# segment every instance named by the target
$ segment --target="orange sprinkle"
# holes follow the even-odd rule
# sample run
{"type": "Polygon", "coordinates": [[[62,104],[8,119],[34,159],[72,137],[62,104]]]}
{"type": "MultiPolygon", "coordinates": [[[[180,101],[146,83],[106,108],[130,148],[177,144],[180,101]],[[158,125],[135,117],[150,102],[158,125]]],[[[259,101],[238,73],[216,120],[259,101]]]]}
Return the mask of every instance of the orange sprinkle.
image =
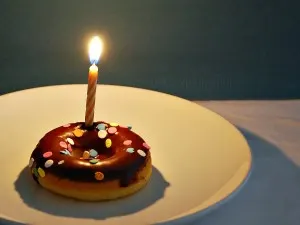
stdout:
{"type": "Polygon", "coordinates": [[[84,131],[80,129],[75,129],[73,132],[73,134],[77,137],[82,137],[84,133],[84,131]]]}
{"type": "Polygon", "coordinates": [[[105,179],[104,178],[104,174],[100,172],[95,172],[95,179],[100,181],[101,180],[105,179]]]}

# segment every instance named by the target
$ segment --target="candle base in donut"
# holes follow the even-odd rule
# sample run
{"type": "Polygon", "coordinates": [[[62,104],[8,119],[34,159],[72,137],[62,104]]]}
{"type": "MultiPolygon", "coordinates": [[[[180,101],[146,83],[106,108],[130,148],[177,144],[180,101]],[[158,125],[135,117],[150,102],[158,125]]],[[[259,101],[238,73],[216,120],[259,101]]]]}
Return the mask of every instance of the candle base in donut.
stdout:
{"type": "Polygon", "coordinates": [[[130,195],[138,191],[146,185],[151,176],[152,169],[150,149],[149,145],[138,135],[132,131],[130,127],[121,126],[115,123],[108,123],[101,121],[93,124],[92,128],[86,129],[83,122],[68,124],[54,129],[49,132],[41,139],[31,155],[29,162],[30,173],[35,181],[43,187],[48,190],[61,195],[81,200],[90,201],[112,200],[130,195]]]}

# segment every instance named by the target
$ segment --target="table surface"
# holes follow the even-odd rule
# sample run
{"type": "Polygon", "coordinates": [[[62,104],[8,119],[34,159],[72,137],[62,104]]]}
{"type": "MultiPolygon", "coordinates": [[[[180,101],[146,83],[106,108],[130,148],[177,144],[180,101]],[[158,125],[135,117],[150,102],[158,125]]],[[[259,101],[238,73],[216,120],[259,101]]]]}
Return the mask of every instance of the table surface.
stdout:
{"type": "Polygon", "coordinates": [[[294,100],[292,101],[196,101],[196,103],[208,108],[221,115],[235,125],[241,130],[248,142],[251,148],[253,156],[253,166],[252,173],[246,184],[236,196],[199,220],[194,224],[201,225],[294,225],[300,223],[300,202],[298,199],[300,195],[300,173],[299,169],[300,161],[300,153],[299,149],[300,143],[299,137],[300,133],[300,100],[294,100]]]}
{"type": "Polygon", "coordinates": [[[211,213],[201,218],[196,224],[201,225],[292,225],[300,224],[300,173],[299,169],[300,161],[300,100],[295,100],[291,101],[197,101],[196,103],[208,108],[221,115],[235,125],[241,130],[248,142],[251,148],[253,156],[253,167],[251,176],[244,188],[232,199],[211,213]]]}

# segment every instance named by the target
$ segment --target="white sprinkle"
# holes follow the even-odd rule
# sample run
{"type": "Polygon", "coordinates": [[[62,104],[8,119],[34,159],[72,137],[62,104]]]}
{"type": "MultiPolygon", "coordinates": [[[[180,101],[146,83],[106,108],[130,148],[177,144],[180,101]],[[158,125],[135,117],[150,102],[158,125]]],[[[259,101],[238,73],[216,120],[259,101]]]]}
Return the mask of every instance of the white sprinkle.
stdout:
{"type": "Polygon", "coordinates": [[[48,168],[52,166],[54,162],[52,162],[54,161],[50,159],[46,161],[44,166],[46,167],[44,168],[48,168]]]}
{"type": "Polygon", "coordinates": [[[32,167],[34,160],[34,158],[30,158],[29,163],[28,167],[29,166],[30,169],[32,167]]]}
{"type": "Polygon", "coordinates": [[[73,139],[69,138],[66,139],[69,144],[74,145],[74,143],[73,139]]]}
{"type": "Polygon", "coordinates": [[[98,133],[98,137],[102,139],[104,139],[107,135],[107,131],[103,130],[100,130],[98,133]]]}
{"type": "Polygon", "coordinates": [[[58,165],[60,165],[64,163],[64,160],[62,160],[58,162],[58,165]]]}
{"type": "Polygon", "coordinates": [[[138,149],[140,150],[137,150],[137,152],[140,156],[145,157],[146,155],[146,153],[142,150],[138,149]]]}

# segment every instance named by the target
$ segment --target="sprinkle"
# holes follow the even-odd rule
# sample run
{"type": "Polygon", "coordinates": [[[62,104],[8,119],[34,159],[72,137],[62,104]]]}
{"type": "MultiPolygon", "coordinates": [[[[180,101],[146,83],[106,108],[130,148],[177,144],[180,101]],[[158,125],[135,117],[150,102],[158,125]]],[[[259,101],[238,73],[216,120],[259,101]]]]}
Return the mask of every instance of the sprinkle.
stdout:
{"type": "Polygon", "coordinates": [[[97,125],[97,129],[100,130],[105,130],[106,129],[106,125],[107,124],[101,123],[97,125]]]}
{"type": "Polygon", "coordinates": [[[116,135],[120,132],[116,132],[115,135],[116,135]]]}
{"type": "Polygon", "coordinates": [[[111,139],[106,139],[105,144],[107,148],[110,148],[112,144],[112,143],[111,139]]]}
{"type": "Polygon", "coordinates": [[[146,149],[150,150],[151,147],[145,142],[144,141],[143,145],[146,149]]]}
{"type": "Polygon", "coordinates": [[[140,156],[145,157],[146,155],[146,153],[142,150],[139,149],[137,152],[140,156]]]}
{"type": "Polygon", "coordinates": [[[95,164],[99,162],[99,159],[92,159],[89,161],[91,164],[95,164]]]}
{"type": "Polygon", "coordinates": [[[122,143],[125,145],[131,145],[132,141],[133,140],[126,140],[122,143]]]}
{"type": "Polygon", "coordinates": [[[111,127],[109,128],[108,129],[108,133],[113,134],[117,132],[117,128],[115,127],[111,127]]]}
{"type": "Polygon", "coordinates": [[[131,153],[135,152],[134,151],[134,148],[127,148],[126,152],[131,153]]]}
{"type": "Polygon", "coordinates": [[[107,135],[107,134],[106,130],[100,130],[98,133],[98,137],[102,139],[104,139],[107,135]]]}
{"type": "Polygon", "coordinates": [[[64,160],[62,160],[58,162],[58,165],[60,165],[64,163],[64,160]]]}
{"type": "Polygon", "coordinates": [[[72,149],[72,147],[69,143],[67,146],[67,150],[70,152],[74,151],[72,149]]]}
{"type": "Polygon", "coordinates": [[[73,132],[73,134],[77,137],[82,137],[84,133],[84,131],[80,129],[75,129],[73,132]]]}
{"type": "Polygon", "coordinates": [[[100,181],[101,180],[105,179],[104,178],[104,174],[100,172],[95,172],[95,179],[100,181]]]}
{"type": "Polygon", "coordinates": [[[44,165],[46,169],[47,168],[48,168],[52,166],[54,162],[54,161],[50,159],[46,161],[44,165]]]}
{"type": "Polygon", "coordinates": [[[39,176],[38,172],[36,168],[32,168],[32,172],[37,178],[39,176]]]}
{"type": "Polygon", "coordinates": [[[92,157],[96,157],[98,154],[98,152],[96,150],[92,149],[89,151],[90,156],[92,157]]]}
{"type": "Polygon", "coordinates": [[[73,140],[74,139],[68,138],[66,139],[69,144],[74,145],[75,144],[73,140]]]}
{"type": "Polygon", "coordinates": [[[127,127],[130,131],[132,128],[132,126],[127,126],[127,127]]]}
{"type": "Polygon", "coordinates": [[[72,125],[70,124],[67,124],[63,125],[63,127],[68,127],[72,125]]]}
{"type": "Polygon", "coordinates": [[[29,168],[31,168],[34,162],[34,158],[30,158],[29,163],[28,167],[29,165],[29,168]]]}
{"type": "Polygon", "coordinates": [[[66,149],[59,152],[62,154],[69,155],[71,155],[69,151],[66,149]]]}
{"type": "Polygon", "coordinates": [[[114,127],[118,126],[118,123],[115,123],[113,122],[109,124],[110,126],[114,127]]]}
{"type": "Polygon", "coordinates": [[[67,143],[66,143],[63,141],[62,141],[58,144],[63,148],[67,148],[67,143]]]}
{"type": "Polygon", "coordinates": [[[83,153],[83,157],[82,155],[83,159],[89,159],[90,158],[90,154],[89,151],[84,151],[83,153]]]}
{"type": "Polygon", "coordinates": [[[52,156],[52,152],[50,151],[46,152],[43,154],[43,156],[44,158],[48,158],[52,156]]]}
{"type": "Polygon", "coordinates": [[[37,171],[40,177],[45,177],[45,172],[42,168],[38,168],[37,171]]]}

